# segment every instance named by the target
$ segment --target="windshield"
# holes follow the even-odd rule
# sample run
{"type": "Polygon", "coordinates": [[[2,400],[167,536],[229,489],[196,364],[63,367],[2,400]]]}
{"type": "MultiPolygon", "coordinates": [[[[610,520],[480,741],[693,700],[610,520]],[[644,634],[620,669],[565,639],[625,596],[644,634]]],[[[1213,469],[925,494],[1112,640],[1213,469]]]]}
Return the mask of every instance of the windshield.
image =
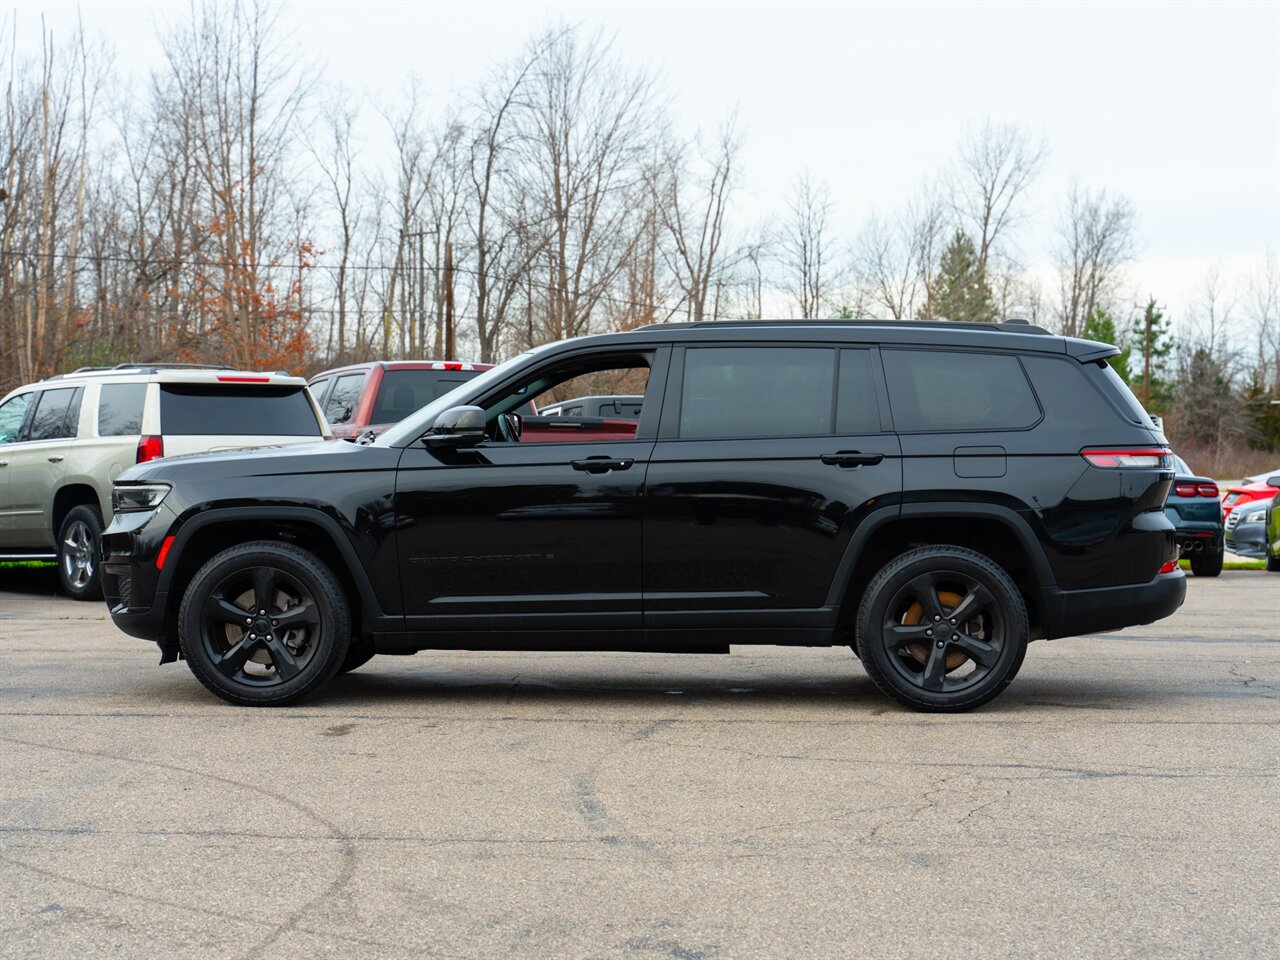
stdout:
{"type": "Polygon", "coordinates": [[[452,407],[467,403],[468,399],[481,393],[493,383],[504,378],[507,374],[528,362],[546,347],[541,347],[498,365],[476,376],[472,379],[441,395],[379,436],[373,443],[380,446],[403,446],[413,441],[426,430],[439,414],[452,407]]]}

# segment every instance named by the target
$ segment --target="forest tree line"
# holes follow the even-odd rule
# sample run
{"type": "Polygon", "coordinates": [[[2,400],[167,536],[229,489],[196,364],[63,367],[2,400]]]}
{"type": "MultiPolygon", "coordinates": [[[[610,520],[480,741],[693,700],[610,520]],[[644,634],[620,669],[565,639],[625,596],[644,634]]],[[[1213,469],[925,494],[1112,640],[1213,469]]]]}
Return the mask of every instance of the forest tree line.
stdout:
{"type": "Polygon", "coordinates": [[[1016,315],[1061,333],[1109,340],[1125,351],[1115,364],[1177,443],[1194,448],[1206,472],[1265,463],[1280,447],[1280,357],[1280,271],[1270,250],[1248,277],[1205,276],[1202,295],[1176,329],[1155,297],[1136,297],[1125,274],[1137,255],[1134,205],[1104,187],[1073,182],[1055,210],[1054,283],[1032,276],[1017,240],[1049,148],[1021,125],[986,120],[972,125],[932,178],[895,211],[880,211],[851,237],[834,229],[835,201],[827,184],[797,174],[785,206],[757,223],[740,216],[747,138],[731,114],[688,136],[677,130],[660,77],[627,65],[607,39],[576,26],[546,29],[448,104],[429,110],[413,83],[394,103],[378,105],[329,85],[288,41],[287,10],[263,3],[198,3],[161,37],[164,61],[144,78],[126,77],[92,36],[57,37],[13,20],[0,26],[0,74],[5,85],[0,198],[0,391],[78,366],[149,360],[208,362],[308,373],[346,361],[429,356],[495,362],[547,341],[657,322],[772,317],[849,317],[991,321],[1016,315]],[[372,149],[370,129],[392,147],[372,149]]]}

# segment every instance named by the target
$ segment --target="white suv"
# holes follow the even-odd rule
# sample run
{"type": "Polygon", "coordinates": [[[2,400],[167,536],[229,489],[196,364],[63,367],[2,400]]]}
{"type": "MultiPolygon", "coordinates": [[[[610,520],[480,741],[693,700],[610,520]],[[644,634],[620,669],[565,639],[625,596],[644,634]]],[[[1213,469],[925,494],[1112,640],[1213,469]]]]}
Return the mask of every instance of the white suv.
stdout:
{"type": "Polygon", "coordinates": [[[150,364],[82,369],[19,388],[0,400],[0,560],[57,560],[62,588],[76,600],[101,598],[97,545],[105,518],[110,517],[112,481],[127,466],[161,457],[200,452],[316,441],[330,436],[326,421],[301,377],[179,364],[150,364]]]}

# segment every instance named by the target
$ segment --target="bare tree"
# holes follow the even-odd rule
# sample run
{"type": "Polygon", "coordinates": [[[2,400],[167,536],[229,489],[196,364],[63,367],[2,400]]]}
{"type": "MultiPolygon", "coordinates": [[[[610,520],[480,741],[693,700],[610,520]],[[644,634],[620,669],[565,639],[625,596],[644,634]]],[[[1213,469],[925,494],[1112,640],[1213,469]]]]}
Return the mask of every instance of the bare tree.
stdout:
{"type": "Polygon", "coordinates": [[[1134,227],[1135,213],[1132,203],[1126,197],[1108,197],[1106,190],[1093,191],[1082,189],[1073,179],[1058,224],[1058,240],[1055,257],[1059,278],[1060,301],[1058,309],[1058,327],[1066,336],[1077,336],[1094,309],[1112,295],[1123,268],[1134,257],[1134,227]]]}
{"type": "Polygon", "coordinates": [[[353,248],[364,214],[362,196],[358,189],[355,165],[357,153],[353,132],[360,111],[346,91],[336,90],[321,114],[322,139],[312,150],[323,179],[336,229],[336,244],[327,250],[333,286],[327,355],[334,361],[342,362],[348,349],[347,314],[350,304],[350,278],[352,270],[353,248]]]}
{"type": "Polygon", "coordinates": [[[814,184],[805,174],[794,183],[787,216],[781,227],[779,241],[779,255],[784,272],[784,288],[792,297],[801,318],[815,318],[822,315],[838,279],[835,264],[834,244],[829,232],[828,221],[833,208],[826,183],[814,184]]]}
{"type": "Polygon", "coordinates": [[[973,239],[977,250],[978,274],[985,281],[992,270],[992,260],[1000,251],[1000,244],[1021,220],[1020,201],[1041,170],[1048,153],[1046,145],[1034,139],[1026,128],[1018,125],[994,122],[988,119],[975,129],[968,130],[960,142],[958,162],[952,180],[952,205],[960,228],[973,239]]]}
{"type": "Polygon", "coordinates": [[[707,151],[698,139],[690,143],[668,143],[659,165],[651,172],[650,179],[658,216],[671,241],[671,253],[668,264],[682,292],[688,319],[696,322],[706,319],[708,300],[722,284],[727,269],[731,266],[722,252],[725,236],[725,217],[738,175],[738,159],[742,142],[733,116],[724,124],[712,149],[707,151]],[[691,170],[691,153],[699,169],[691,170]]]}

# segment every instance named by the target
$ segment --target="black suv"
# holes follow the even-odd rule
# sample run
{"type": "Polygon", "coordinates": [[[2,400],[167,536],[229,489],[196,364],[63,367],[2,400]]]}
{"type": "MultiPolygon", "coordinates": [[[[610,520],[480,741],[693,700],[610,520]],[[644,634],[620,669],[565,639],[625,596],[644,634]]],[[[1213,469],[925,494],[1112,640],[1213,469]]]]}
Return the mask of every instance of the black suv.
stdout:
{"type": "Polygon", "coordinates": [[[366,444],[338,443],[157,461],[125,471],[115,485],[115,516],[103,539],[105,586],[113,620],[125,632],[158,642],[164,663],[182,656],[209,690],[236,704],[283,704],[313,692],[374,656],[443,648],[728,652],[731,644],[851,645],[882,691],[913,709],[959,711],[989,701],[1014,679],[1029,640],[1112,630],[1169,616],[1185,598],[1174,533],[1163,507],[1174,476],[1166,440],[1105,361],[1113,346],[1053,336],[1024,322],[984,324],[798,321],[671,324],[547,345],[483,373],[366,444]],[[590,394],[602,382],[625,384],[644,401],[634,437],[522,442],[519,409],[540,397],[590,394]]]}

